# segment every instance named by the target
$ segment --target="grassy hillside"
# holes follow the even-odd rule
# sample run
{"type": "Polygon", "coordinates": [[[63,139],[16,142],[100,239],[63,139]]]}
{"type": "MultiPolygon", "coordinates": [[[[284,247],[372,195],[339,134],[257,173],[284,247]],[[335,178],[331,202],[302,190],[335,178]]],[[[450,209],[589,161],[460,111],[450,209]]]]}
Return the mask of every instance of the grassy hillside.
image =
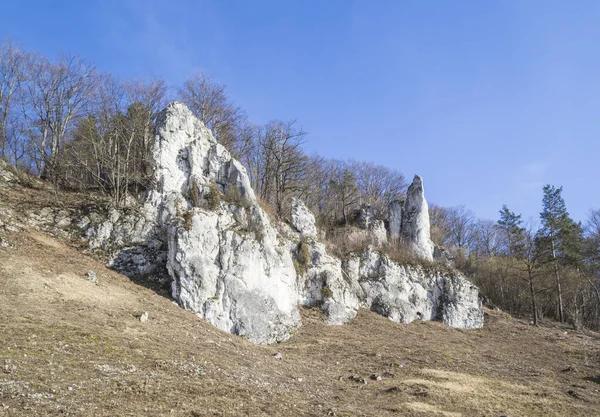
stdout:
{"type": "Polygon", "coordinates": [[[485,328],[476,330],[453,329],[434,322],[418,322],[408,325],[395,324],[376,314],[365,311],[347,326],[325,326],[316,310],[303,310],[304,325],[290,341],[270,347],[257,346],[222,332],[175,305],[163,294],[105,268],[100,262],[37,230],[10,231],[0,227],[0,237],[14,248],[0,248],[0,379],[0,416],[66,415],[135,416],[143,415],[206,416],[234,415],[385,416],[576,416],[600,415],[600,336],[594,333],[578,333],[551,323],[537,328],[498,312],[487,311],[485,328]],[[88,269],[97,272],[98,286],[83,278],[88,269]],[[137,319],[146,310],[150,314],[147,323],[137,319]]]}

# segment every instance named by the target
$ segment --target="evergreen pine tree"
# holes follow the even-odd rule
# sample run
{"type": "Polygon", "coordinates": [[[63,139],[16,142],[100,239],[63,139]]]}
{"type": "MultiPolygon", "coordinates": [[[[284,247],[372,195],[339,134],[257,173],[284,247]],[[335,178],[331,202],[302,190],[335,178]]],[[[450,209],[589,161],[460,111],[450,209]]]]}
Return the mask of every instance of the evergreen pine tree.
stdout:
{"type": "Polygon", "coordinates": [[[504,204],[502,208],[499,212],[500,214],[500,219],[498,220],[498,224],[503,232],[505,240],[505,254],[512,257],[518,256],[523,250],[523,230],[521,216],[514,213],[504,204]]]}
{"type": "Polygon", "coordinates": [[[561,279],[559,271],[559,266],[569,262],[570,256],[573,255],[576,245],[577,237],[577,230],[581,231],[581,227],[576,224],[569,216],[564,199],[562,197],[562,187],[557,188],[551,185],[546,185],[543,189],[543,209],[540,215],[542,225],[539,235],[539,243],[543,252],[549,261],[553,264],[553,268],[556,284],[558,303],[558,317],[561,322],[565,321],[561,279]]]}

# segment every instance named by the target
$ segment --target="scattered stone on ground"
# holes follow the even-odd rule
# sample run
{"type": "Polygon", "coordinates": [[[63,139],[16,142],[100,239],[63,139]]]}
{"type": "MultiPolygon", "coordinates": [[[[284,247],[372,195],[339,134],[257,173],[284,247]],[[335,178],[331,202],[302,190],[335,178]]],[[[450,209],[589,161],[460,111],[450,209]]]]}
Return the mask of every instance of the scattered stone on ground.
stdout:
{"type": "Polygon", "coordinates": [[[13,373],[17,369],[16,365],[13,364],[11,359],[5,359],[4,362],[3,368],[3,372],[7,374],[13,373]]]}
{"type": "Polygon", "coordinates": [[[97,275],[95,271],[89,270],[91,271],[86,272],[85,277],[86,280],[91,282],[97,285],[98,283],[97,275]]]}

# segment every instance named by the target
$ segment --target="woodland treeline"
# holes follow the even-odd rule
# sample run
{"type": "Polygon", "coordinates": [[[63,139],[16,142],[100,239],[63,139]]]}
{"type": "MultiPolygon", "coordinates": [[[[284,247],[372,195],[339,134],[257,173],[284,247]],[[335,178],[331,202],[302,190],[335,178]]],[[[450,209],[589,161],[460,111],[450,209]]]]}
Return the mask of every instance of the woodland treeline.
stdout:
{"type": "MultiPolygon", "coordinates": [[[[226,148],[247,167],[252,184],[262,203],[278,214],[285,213],[291,197],[299,196],[315,214],[321,227],[332,228],[347,225],[358,208],[366,204],[371,206],[376,216],[385,220],[389,202],[403,198],[408,182],[400,171],[367,162],[334,160],[308,154],[303,147],[308,135],[296,120],[277,121],[257,126],[228,96],[225,87],[201,72],[193,73],[181,86],[170,86],[160,78],[128,80],[104,73],[78,55],[65,53],[52,60],[37,53],[25,51],[9,40],[0,42],[0,157],[17,167],[66,189],[93,190],[110,196],[115,206],[124,205],[129,196],[139,196],[152,186],[152,167],[150,161],[156,115],[172,100],[183,101],[226,148]]],[[[431,205],[432,238],[436,244],[447,248],[456,266],[473,279],[490,302],[513,314],[531,315],[534,324],[544,317],[570,322],[576,327],[600,328],[600,210],[592,212],[584,225],[571,220],[562,196],[562,189],[548,185],[543,190],[539,223],[525,222],[507,207],[502,207],[497,220],[481,220],[465,207],[447,208],[431,205]]]]}
{"type": "Polygon", "coordinates": [[[447,208],[432,206],[430,213],[432,224],[432,237],[435,243],[449,249],[454,259],[454,265],[472,279],[490,303],[510,313],[530,316],[532,323],[537,324],[544,317],[571,323],[576,330],[585,327],[600,330],[600,210],[593,210],[585,223],[575,222],[570,216],[560,187],[546,184],[541,191],[541,212],[538,220],[523,221],[521,214],[516,214],[506,206],[501,207],[497,221],[476,219],[474,213],[464,207],[447,208]]]}
{"type": "Polygon", "coordinates": [[[242,109],[232,103],[224,88],[202,72],[193,73],[181,86],[168,86],[163,79],[124,80],[103,72],[77,55],[60,55],[54,60],[18,48],[13,42],[6,40],[0,44],[0,156],[19,168],[39,176],[61,187],[81,190],[96,189],[111,196],[116,206],[123,205],[129,195],[138,195],[151,186],[152,176],[150,160],[156,115],[172,100],[183,101],[226,148],[247,167],[254,188],[261,200],[280,214],[292,196],[301,196],[315,212],[322,224],[347,221],[351,212],[362,204],[370,204],[379,215],[384,215],[389,202],[402,196],[407,184],[402,172],[366,162],[332,160],[307,154],[303,148],[307,135],[296,120],[270,122],[265,125],[253,124],[242,109]]]}

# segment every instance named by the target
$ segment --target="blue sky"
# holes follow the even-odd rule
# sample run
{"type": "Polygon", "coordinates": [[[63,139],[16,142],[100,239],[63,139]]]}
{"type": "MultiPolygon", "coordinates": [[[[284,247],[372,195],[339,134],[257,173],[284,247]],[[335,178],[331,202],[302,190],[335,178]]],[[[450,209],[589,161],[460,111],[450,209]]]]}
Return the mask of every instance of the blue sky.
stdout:
{"type": "Polygon", "coordinates": [[[227,86],[231,97],[256,123],[297,118],[309,135],[307,150],[329,157],[368,160],[401,170],[410,179],[416,172],[424,177],[427,200],[446,206],[465,204],[480,217],[495,219],[503,203],[526,217],[539,215],[543,184],[564,185],[563,195],[573,218],[584,221],[590,208],[600,208],[600,49],[600,1],[500,0],[424,0],[320,0],[108,1],[20,1],[3,4],[0,37],[10,36],[26,48],[52,57],[60,51],[77,52],[103,70],[125,77],[161,76],[175,87],[199,67],[227,86]]]}

